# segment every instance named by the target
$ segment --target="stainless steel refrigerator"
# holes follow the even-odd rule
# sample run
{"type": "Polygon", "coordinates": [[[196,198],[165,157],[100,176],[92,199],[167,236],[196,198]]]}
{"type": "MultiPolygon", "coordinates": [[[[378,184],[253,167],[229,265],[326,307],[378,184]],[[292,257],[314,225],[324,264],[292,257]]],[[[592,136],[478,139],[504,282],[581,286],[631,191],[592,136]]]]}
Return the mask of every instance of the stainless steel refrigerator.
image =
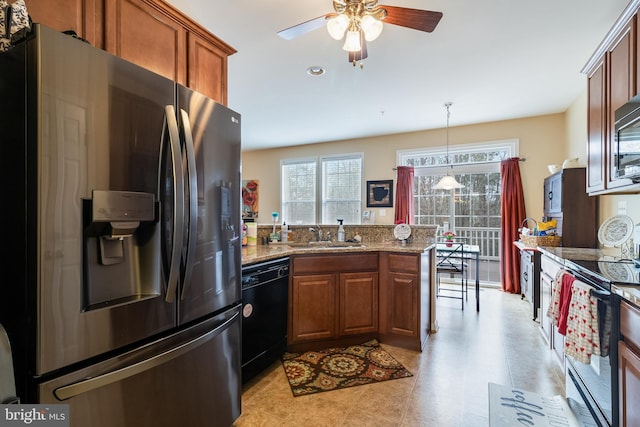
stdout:
{"type": "Polygon", "coordinates": [[[0,164],[2,236],[0,322],[7,330],[12,347],[18,394],[24,403],[69,403],[71,426],[230,426],[240,413],[240,267],[240,115],[206,97],[65,34],[37,25],[29,39],[0,56],[0,164]]]}

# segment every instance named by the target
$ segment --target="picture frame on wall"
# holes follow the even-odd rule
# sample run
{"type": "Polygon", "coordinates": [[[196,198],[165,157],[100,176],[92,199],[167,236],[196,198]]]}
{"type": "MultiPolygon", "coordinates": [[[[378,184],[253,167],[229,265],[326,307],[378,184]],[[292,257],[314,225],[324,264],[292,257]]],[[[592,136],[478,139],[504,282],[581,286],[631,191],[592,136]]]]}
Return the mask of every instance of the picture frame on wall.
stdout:
{"type": "Polygon", "coordinates": [[[366,181],[367,199],[367,207],[393,207],[393,180],[375,180],[375,181],[366,181]]]}

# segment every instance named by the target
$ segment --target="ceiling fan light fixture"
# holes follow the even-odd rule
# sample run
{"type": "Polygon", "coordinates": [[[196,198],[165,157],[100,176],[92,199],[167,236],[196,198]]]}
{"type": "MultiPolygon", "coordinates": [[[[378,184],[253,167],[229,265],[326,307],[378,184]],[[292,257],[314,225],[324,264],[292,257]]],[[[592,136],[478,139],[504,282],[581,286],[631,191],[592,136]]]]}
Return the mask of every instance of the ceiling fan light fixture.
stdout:
{"type": "Polygon", "coordinates": [[[379,37],[382,32],[383,28],[383,23],[371,15],[364,15],[361,20],[361,27],[365,37],[366,41],[373,41],[379,37]]]}
{"type": "Polygon", "coordinates": [[[360,31],[356,29],[355,30],[349,29],[346,35],[345,42],[343,46],[343,50],[350,52],[359,52],[362,48],[360,40],[361,36],[360,35],[360,31]]]}
{"type": "Polygon", "coordinates": [[[326,27],[329,34],[333,39],[337,40],[341,40],[344,36],[345,32],[349,25],[349,18],[344,14],[339,14],[327,19],[326,27]]]}

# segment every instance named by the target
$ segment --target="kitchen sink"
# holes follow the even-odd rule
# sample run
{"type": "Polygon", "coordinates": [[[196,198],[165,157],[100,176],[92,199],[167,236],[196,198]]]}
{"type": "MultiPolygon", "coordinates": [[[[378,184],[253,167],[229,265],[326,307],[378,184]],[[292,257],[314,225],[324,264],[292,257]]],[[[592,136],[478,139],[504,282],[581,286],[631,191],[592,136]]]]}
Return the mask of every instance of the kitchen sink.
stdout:
{"type": "Polygon", "coordinates": [[[349,248],[364,247],[364,245],[360,243],[350,242],[343,242],[321,241],[312,241],[308,242],[302,242],[296,243],[292,242],[288,243],[288,246],[295,247],[301,247],[317,249],[328,249],[345,248],[349,248]]]}

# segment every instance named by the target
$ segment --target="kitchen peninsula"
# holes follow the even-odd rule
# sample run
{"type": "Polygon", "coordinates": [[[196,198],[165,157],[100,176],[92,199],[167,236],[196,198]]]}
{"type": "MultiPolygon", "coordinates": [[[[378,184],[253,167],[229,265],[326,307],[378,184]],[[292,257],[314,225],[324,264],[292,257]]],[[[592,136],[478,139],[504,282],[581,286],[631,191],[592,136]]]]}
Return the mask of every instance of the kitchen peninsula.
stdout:
{"type": "Polygon", "coordinates": [[[302,234],[304,226],[292,232],[303,240],[282,244],[257,245],[244,247],[242,253],[243,268],[264,261],[289,257],[290,263],[288,318],[288,350],[294,351],[357,343],[367,339],[376,338],[383,342],[419,351],[424,347],[428,334],[436,331],[434,275],[435,250],[434,239],[437,226],[415,226],[415,240],[404,243],[390,239],[392,226],[359,226],[358,230],[363,236],[363,243],[328,244],[303,244],[308,241],[302,234]]]}

